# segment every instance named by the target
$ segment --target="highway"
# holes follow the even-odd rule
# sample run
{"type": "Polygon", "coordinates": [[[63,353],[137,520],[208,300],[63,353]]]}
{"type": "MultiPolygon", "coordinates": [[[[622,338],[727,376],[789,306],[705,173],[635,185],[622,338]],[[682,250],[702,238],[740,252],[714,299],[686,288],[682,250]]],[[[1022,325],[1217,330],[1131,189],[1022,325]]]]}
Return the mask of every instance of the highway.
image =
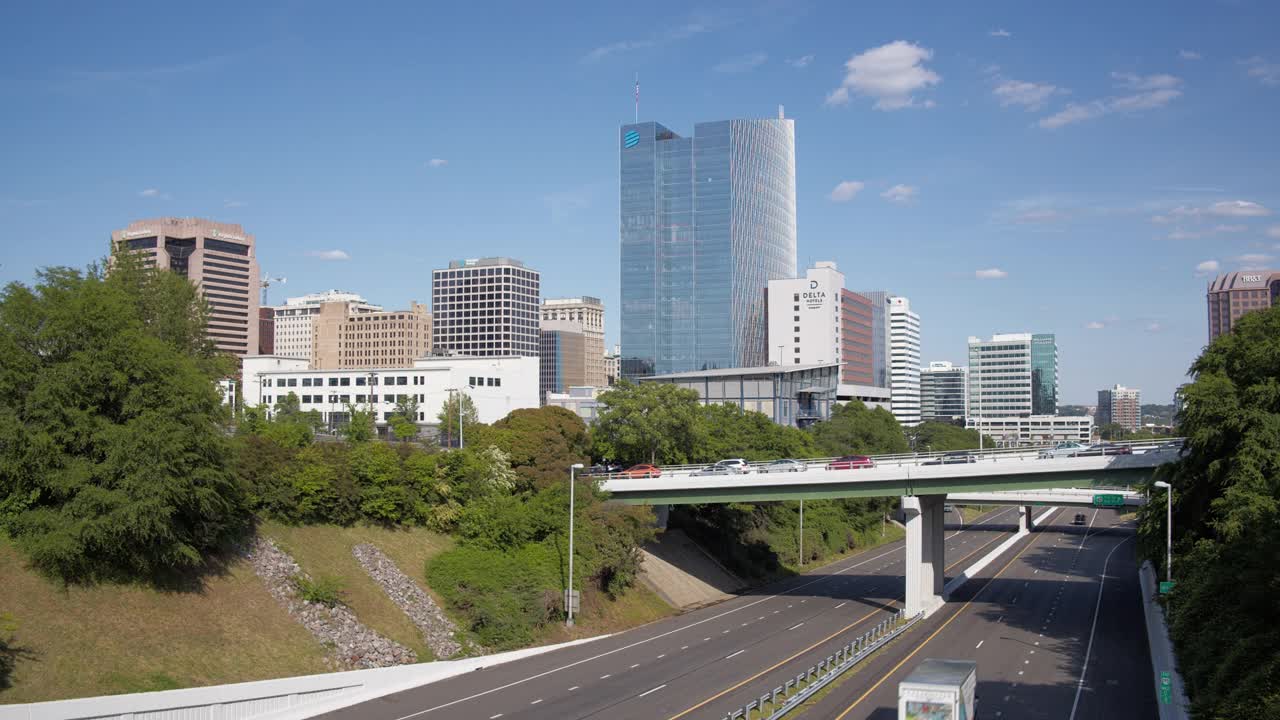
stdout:
{"type": "Polygon", "coordinates": [[[1087,511],[1088,527],[1068,525],[1075,510],[1059,511],[1044,527],[957,592],[948,605],[867,664],[799,717],[809,720],[892,720],[897,717],[897,684],[925,658],[970,659],[978,663],[977,716],[983,718],[1041,718],[1060,720],[1155,717],[1156,705],[1137,578],[1132,523],[1119,523],[1113,511],[1087,511]]]}
{"type": "MultiPolygon", "coordinates": [[[[510,718],[718,718],[750,698],[776,686],[898,609],[903,588],[904,543],[897,542],[860,553],[802,575],[718,604],[592,642],[489,668],[329,713],[320,717],[376,720],[510,718]]],[[[962,530],[950,526],[947,543],[948,577],[959,573],[1012,533],[1017,527],[1017,508],[996,509],[962,530]]]]}

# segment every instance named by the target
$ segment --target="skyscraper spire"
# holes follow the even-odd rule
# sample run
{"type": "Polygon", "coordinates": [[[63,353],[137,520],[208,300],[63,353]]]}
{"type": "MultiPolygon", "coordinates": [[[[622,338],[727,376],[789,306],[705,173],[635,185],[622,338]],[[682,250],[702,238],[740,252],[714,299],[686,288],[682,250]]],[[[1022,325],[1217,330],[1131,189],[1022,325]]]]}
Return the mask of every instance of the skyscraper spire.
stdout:
{"type": "Polygon", "coordinates": [[[640,96],[640,86],[638,78],[638,71],[635,76],[634,94],[635,98],[635,122],[638,123],[638,112],[640,96]]]}

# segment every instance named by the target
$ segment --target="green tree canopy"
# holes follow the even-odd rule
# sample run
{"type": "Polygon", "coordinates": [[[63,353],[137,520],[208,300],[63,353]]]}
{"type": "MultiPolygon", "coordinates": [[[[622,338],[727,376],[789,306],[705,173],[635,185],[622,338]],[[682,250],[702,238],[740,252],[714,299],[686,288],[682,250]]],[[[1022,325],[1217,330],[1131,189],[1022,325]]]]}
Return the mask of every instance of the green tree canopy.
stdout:
{"type": "Polygon", "coordinates": [[[479,428],[472,434],[477,444],[497,446],[507,454],[523,488],[532,488],[566,482],[569,464],[589,462],[590,439],[585,423],[574,413],[564,408],[546,406],[535,409],[517,409],[488,428],[479,428]]]}
{"type": "Polygon", "coordinates": [[[911,452],[898,421],[889,411],[879,407],[869,410],[862,401],[854,400],[836,405],[829,419],[815,424],[809,428],[819,452],[826,456],[839,456],[849,454],[886,454],[911,452]]]}
{"type": "Polygon", "coordinates": [[[83,272],[61,267],[40,272],[34,288],[12,282],[0,294],[0,522],[37,568],[69,581],[110,577],[150,577],[199,567],[213,548],[243,527],[247,515],[244,494],[232,471],[228,441],[222,429],[228,416],[214,383],[231,372],[232,364],[217,355],[203,333],[205,306],[196,288],[182,276],[144,268],[134,255],[114,257],[111,273],[94,266],[83,272]]]}
{"type": "MultiPolygon", "coordinates": [[[[950,423],[934,422],[925,422],[908,431],[916,436],[916,451],[921,452],[929,451],[936,452],[976,449],[980,446],[980,440],[978,431],[961,427],[950,423]]],[[[988,436],[982,445],[992,449],[996,445],[988,436]]]]}
{"type": "MultiPolygon", "coordinates": [[[[1280,307],[1245,314],[1229,332],[1215,339],[1190,368],[1195,380],[1180,391],[1184,405],[1176,420],[1187,441],[1184,455],[1165,477],[1173,486],[1174,578],[1178,582],[1167,604],[1172,634],[1192,704],[1192,715],[1197,718],[1280,717],[1280,625],[1276,624],[1280,578],[1280,307]]],[[[1139,539],[1143,555],[1162,568],[1165,555],[1165,491],[1153,490],[1152,502],[1139,512],[1139,539]]]]}
{"type": "Polygon", "coordinates": [[[705,428],[699,397],[695,391],[666,383],[645,383],[633,384],[625,381],[597,398],[604,406],[593,428],[595,456],[631,463],[647,462],[666,464],[688,463],[700,455],[698,450],[705,440],[705,428]]]}
{"type": "Polygon", "coordinates": [[[797,458],[814,457],[817,453],[813,436],[799,429],[774,423],[771,418],[759,412],[742,410],[738,405],[712,404],[700,408],[701,420],[705,426],[701,436],[704,441],[691,452],[691,460],[695,462],[714,462],[721,459],[740,457],[753,462],[783,458],[797,458]]]}
{"type": "Polygon", "coordinates": [[[459,430],[461,426],[461,440],[464,445],[467,433],[471,431],[472,427],[479,424],[478,414],[471,398],[464,392],[451,393],[437,415],[440,436],[442,440],[441,444],[447,447],[455,447],[459,445],[459,430]],[[459,416],[459,403],[461,403],[461,420],[459,416]]]}
{"type": "Polygon", "coordinates": [[[417,421],[419,409],[419,404],[415,395],[399,395],[394,409],[389,419],[389,423],[393,433],[400,440],[407,441],[417,436],[419,431],[417,421]]]}

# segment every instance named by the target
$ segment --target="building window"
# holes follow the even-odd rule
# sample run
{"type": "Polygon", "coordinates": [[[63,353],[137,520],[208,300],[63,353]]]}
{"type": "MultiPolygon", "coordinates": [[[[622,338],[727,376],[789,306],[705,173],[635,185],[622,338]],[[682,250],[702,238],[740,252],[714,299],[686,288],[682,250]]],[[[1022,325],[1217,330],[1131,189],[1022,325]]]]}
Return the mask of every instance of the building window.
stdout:
{"type": "Polygon", "coordinates": [[[330,377],[328,380],[328,386],[333,387],[338,386],[338,378],[334,377],[330,377]]]}

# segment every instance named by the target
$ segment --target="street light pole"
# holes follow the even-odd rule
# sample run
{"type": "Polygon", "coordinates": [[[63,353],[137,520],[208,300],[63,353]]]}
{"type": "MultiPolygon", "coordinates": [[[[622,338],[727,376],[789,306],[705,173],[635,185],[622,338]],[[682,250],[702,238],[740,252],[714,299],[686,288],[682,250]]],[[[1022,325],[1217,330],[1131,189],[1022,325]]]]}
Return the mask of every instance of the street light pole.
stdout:
{"type": "Polygon", "coordinates": [[[459,387],[457,400],[458,410],[459,434],[459,449],[464,449],[463,421],[463,415],[462,404],[463,392],[459,387]]]}
{"type": "Polygon", "coordinates": [[[799,502],[799,564],[802,568],[804,564],[803,538],[804,522],[804,501],[802,497],[799,502]]]}
{"type": "Polygon", "coordinates": [[[569,523],[568,577],[568,590],[566,594],[566,627],[573,627],[574,623],[573,614],[574,609],[573,582],[574,536],[574,506],[576,471],[584,468],[583,463],[576,463],[570,466],[570,490],[569,523]]]}
{"type": "Polygon", "coordinates": [[[1165,488],[1167,491],[1167,511],[1166,528],[1167,532],[1166,563],[1166,580],[1172,583],[1172,516],[1171,512],[1172,496],[1172,488],[1169,482],[1162,481],[1155,481],[1154,487],[1165,488]]]}

